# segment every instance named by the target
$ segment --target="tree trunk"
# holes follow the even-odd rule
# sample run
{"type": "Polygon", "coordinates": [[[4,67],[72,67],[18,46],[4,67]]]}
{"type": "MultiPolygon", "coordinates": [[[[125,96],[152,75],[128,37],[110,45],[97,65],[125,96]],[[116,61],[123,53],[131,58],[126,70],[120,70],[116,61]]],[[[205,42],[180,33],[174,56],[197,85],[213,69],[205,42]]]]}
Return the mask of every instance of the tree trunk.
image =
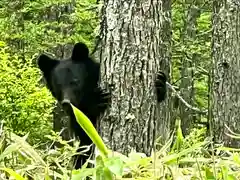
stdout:
{"type": "Polygon", "coordinates": [[[157,106],[154,87],[154,79],[158,70],[163,70],[167,75],[169,80],[171,49],[171,26],[170,22],[171,16],[170,6],[172,1],[166,0],[152,1],[148,0],[136,1],[112,0],[105,0],[102,10],[102,18],[100,32],[100,41],[96,56],[100,57],[101,67],[101,75],[102,85],[109,84],[113,84],[111,107],[102,120],[99,127],[100,133],[106,144],[114,150],[127,154],[132,148],[139,152],[143,152],[149,155],[154,145],[155,139],[160,135],[163,139],[167,138],[170,128],[170,110],[169,95],[165,101],[157,106]]]}
{"type": "Polygon", "coordinates": [[[239,71],[240,67],[240,41],[239,39],[240,35],[240,31],[239,27],[240,23],[240,4],[236,2],[238,1],[232,0],[227,1],[223,0],[213,0],[213,13],[214,11],[213,21],[213,82],[212,80],[213,86],[212,88],[213,92],[213,130],[214,137],[216,141],[224,142],[227,146],[239,147],[239,140],[238,142],[225,134],[227,132],[225,126],[226,124],[232,130],[237,133],[239,133],[240,127],[239,128],[240,106],[239,96],[240,92],[240,75],[239,71]]]}
{"type": "MultiPolygon", "coordinates": [[[[183,52],[181,59],[181,79],[180,88],[181,94],[183,98],[187,102],[192,105],[194,105],[194,68],[197,55],[191,52],[185,51],[187,52],[183,52]]],[[[200,10],[198,6],[197,2],[188,2],[190,1],[182,3],[184,4],[181,5],[185,7],[182,8],[187,10],[187,11],[183,17],[184,26],[180,36],[182,43],[183,44],[188,48],[185,48],[190,50],[189,45],[190,47],[195,40],[196,36],[197,17],[198,19],[200,15],[200,10]]],[[[194,116],[193,115],[194,112],[190,109],[189,109],[182,103],[180,103],[180,114],[182,130],[184,134],[189,134],[193,120],[194,116]]]]}

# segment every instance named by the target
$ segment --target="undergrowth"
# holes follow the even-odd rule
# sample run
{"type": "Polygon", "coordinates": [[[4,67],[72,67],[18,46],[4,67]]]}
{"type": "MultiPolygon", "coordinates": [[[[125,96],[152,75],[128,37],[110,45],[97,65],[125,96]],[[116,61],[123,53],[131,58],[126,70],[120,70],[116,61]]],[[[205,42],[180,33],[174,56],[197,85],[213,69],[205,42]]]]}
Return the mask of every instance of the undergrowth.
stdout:
{"type": "Polygon", "coordinates": [[[94,179],[153,179],[191,179],[195,180],[208,179],[220,179],[229,180],[240,179],[240,158],[239,149],[235,149],[227,148],[221,145],[212,149],[210,138],[203,138],[204,129],[196,129],[188,136],[184,138],[179,127],[169,140],[160,148],[152,153],[152,157],[147,157],[145,154],[133,151],[127,156],[121,154],[116,152],[111,152],[107,158],[103,158],[100,154],[96,156],[95,160],[87,162],[95,164],[94,168],[86,168],[86,166],[79,170],[73,170],[73,165],[72,156],[76,154],[78,143],[75,142],[73,147],[68,144],[68,142],[62,140],[58,134],[52,132],[52,134],[47,136],[53,143],[58,142],[62,144],[62,148],[54,148],[50,145],[44,149],[40,149],[35,146],[30,146],[27,142],[27,135],[23,137],[18,136],[11,132],[4,130],[1,131],[0,156],[0,175],[1,179],[8,179],[8,178],[20,180],[29,179],[62,179],[64,180],[71,179],[75,180],[80,179],[84,179],[88,176],[94,179]]]}

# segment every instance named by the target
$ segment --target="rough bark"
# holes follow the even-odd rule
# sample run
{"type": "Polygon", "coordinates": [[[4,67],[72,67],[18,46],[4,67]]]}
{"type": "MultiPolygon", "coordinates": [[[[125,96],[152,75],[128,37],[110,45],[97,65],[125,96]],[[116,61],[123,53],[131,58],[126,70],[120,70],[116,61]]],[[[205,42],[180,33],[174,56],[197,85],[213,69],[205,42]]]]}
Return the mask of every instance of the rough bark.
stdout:
{"type": "Polygon", "coordinates": [[[240,33],[240,5],[238,1],[230,0],[214,0],[213,3],[213,68],[213,88],[212,86],[213,94],[213,134],[216,141],[224,142],[226,146],[227,145],[232,146],[239,147],[239,141],[232,139],[225,134],[226,132],[225,124],[231,128],[234,132],[239,133],[240,128],[238,123],[240,115],[240,103],[239,99],[240,87],[240,71],[239,73],[240,65],[240,39],[239,41],[240,33]]]}
{"type": "Polygon", "coordinates": [[[171,25],[170,20],[171,15],[170,10],[171,1],[167,0],[158,0],[154,1],[148,0],[137,1],[115,0],[105,0],[102,10],[102,15],[100,39],[100,45],[97,52],[96,57],[100,57],[102,77],[101,75],[102,85],[109,84],[113,84],[112,95],[112,102],[111,107],[102,120],[100,124],[100,133],[106,143],[114,150],[127,154],[132,148],[139,152],[143,152],[149,155],[154,145],[154,141],[159,135],[165,140],[169,132],[170,120],[170,106],[168,100],[158,105],[157,106],[154,88],[154,79],[157,71],[161,69],[169,76],[170,70],[171,25]]]}

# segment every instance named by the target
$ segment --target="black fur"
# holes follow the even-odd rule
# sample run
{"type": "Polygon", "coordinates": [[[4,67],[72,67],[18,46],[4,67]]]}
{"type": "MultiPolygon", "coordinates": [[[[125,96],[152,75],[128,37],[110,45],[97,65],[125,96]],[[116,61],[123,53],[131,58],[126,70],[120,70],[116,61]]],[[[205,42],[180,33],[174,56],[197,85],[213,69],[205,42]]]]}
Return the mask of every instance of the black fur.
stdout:
{"type": "Polygon", "coordinates": [[[165,74],[161,71],[159,71],[156,78],[155,82],[155,86],[156,90],[157,100],[158,102],[162,102],[164,99],[165,101],[167,89],[166,87],[166,83],[167,79],[165,74]]]}

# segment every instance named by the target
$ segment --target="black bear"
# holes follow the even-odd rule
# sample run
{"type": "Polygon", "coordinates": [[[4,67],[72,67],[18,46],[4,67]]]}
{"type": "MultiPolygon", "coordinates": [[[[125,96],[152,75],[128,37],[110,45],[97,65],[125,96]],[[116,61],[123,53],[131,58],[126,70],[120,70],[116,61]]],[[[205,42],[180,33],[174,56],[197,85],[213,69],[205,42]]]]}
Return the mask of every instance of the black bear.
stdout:
{"type": "MultiPolygon", "coordinates": [[[[71,127],[72,129],[80,140],[82,145],[89,145],[92,143],[89,137],[85,133],[75,119],[69,103],[70,102],[76,107],[82,111],[91,121],[96,128],[97,119],[101,113],[105,111],[110,104],[111,97],[109,93],[99,87],[100,64],[92,60],[89,56],[89,49],[85,44],[81,43],[77,43],[74,47],[72,52],[72,56],[68,59],[64,60],[57,60],[50,57],[44,54],[40,55],[38,59],[38,65],[40,69],[43,73],[45,80],[46,78],[47,85],[53,96],[61,103],[63,108],[67,113],[70,117],[71,121],[71,127]]],[[[159,72],[156,78],[155,82],[155,86],[157,94],[157,101],[160,102],[165,99],[166,89],[166,78],[165,73],[159,72]]],[[[76,163],[75,168],[80,168],[86,161],[88,157],[86,156],[79,156],[76,163]]],[[[90,155],[91,151],[87,154],[90,155]]]]}
{"type": "MultiPolygon", "coordinates": [[[[54,97],[61,103],[63,108],[67,113],[70,117],[71,121],[71,127],[75,134],[80,140],[81,145],[89,145],[92,143],[90,139],[82,129],[75,119],[75,117],[70,106],[69,107],[69,102],[79,109],[90,119],[92,123],[96,126],[96,121],[100,114],[104,112],[110,103],[110,94],[104,90],[100,88],[98,84],[99,78],[100,68],[100,64],[92,60],[89,56],[89,52],[88,48],[85,44],[81,43],[77,43],[74,47],[72,52],[72,56],[68,59],[64,60],[57,60],[50,57],[44,54],[40,55],[38,59],[38,65],[41,71],[42,71],[48,87],[54,97]]],[[[80,168],[86,161],[88,157],[82,155],[77,158],[75,168],[80,168]]],[[[86,154],[90,155],[91,151],[86,154]]]]}

